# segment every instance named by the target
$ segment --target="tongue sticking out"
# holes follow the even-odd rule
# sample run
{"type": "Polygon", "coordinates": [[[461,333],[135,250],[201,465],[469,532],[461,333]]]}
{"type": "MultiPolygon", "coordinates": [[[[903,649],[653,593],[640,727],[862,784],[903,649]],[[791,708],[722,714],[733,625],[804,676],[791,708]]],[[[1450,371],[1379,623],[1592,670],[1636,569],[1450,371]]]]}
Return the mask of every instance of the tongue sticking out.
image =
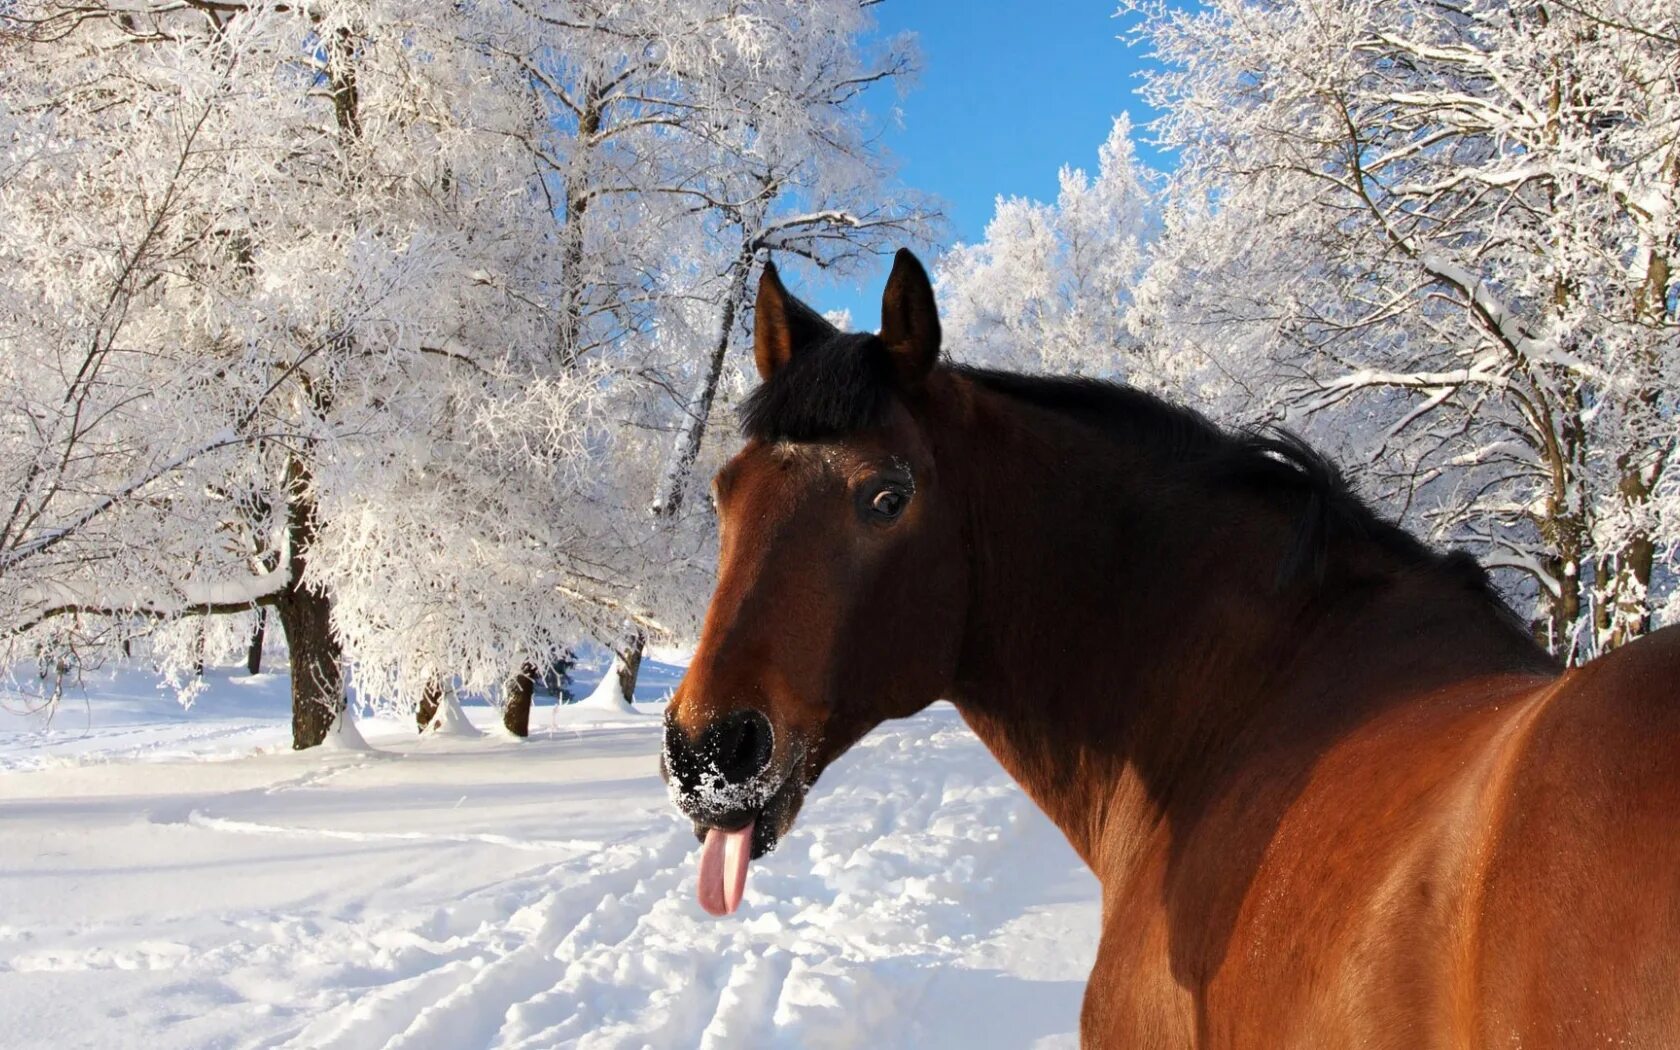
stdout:
{"type": "Polygon", "coordinates": [[[742,899],[751,851],[754,822],[749,821],[742,829],[727,832],[714,827],[709,829],[701,852],[698,882],[698,899],[701,906],[714,917],[734,913],[742,899]]]}

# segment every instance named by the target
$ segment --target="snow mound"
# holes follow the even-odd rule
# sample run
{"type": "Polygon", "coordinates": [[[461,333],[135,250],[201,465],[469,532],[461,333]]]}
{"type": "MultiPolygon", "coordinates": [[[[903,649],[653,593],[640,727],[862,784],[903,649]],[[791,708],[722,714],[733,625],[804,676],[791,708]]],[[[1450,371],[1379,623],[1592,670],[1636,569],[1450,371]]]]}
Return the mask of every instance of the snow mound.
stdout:
{"type": "Polygon", "coordinates": [[[356,725],[355,712],[347,707],[334,721],[321,745],[322,750],[337,752],[368,752],[373,750],[356,725]]]}
{"type": "Polygon", "coordinates": [[[619,675],[624,666],[622,660],[615,655],[608,670],[602,677],[590,693],[573,706],[580,710],[604,711],[623,714],[634,713],[634,707],[623,699],[619,686],[619,675]]]}
{"type": "Polygon", "coordinates": [[[459,697],[453,688],[443,690],[439,700],[436,713],[426,727],[426,734],[434,737],[471,738],[481,737],[485,734],[473,725],[462,708],[459,697]]]}

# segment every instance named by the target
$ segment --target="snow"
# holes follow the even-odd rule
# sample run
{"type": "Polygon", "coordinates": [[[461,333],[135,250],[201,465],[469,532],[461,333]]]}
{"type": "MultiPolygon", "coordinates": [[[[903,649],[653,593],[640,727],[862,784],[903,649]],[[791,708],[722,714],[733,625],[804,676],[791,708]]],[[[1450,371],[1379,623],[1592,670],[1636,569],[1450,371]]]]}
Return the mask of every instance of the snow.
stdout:
{"type": "MultiPolygon", "coordinates": [[[[729,920],[710,920],[695,903],[696,839],[669,804],[655,767],[662,729],[657,703],[619,714],[538,705],[527,742],[498,733],[419,737],[410,721],[367,717],[358,728],[372,750],[289,751],[286,677],[215,671],[191,711],[132,671],[87,682],[88,700],[68,702],[44,731],[38,715],[0,712],[0,807],[7,845],[0,857],[0,1008],[7,1045],[118,1047],[811,1047],[1072,1046],[1098,924],[1097,885],[1064,842],[945,705],[878,729],[824,775],[780,850],[752,866],[742,909],[729,920]]],[[[495,709],[467,704],[462,710],[480,729],[494,729],[495,709]]]]}

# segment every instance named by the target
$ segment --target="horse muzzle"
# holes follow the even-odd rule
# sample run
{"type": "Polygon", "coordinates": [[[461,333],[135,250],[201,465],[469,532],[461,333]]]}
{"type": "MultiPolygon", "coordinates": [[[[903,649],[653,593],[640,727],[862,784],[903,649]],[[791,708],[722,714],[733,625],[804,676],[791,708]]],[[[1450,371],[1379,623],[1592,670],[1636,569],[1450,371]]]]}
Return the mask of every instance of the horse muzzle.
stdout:
{"type": "Polygon", "coordinates": [[[704,842],[710,829],[736,833],[752,823],[752,859],[756,859],[773,850],[790,825],[805,792],[804,747],[790,748],[782,761],[775,761],[775,733],[767,717],[749,708],[717,719],[694,738],[668,717],[660,769],[672,801],[692,821],[697,838],[704,842]]]}

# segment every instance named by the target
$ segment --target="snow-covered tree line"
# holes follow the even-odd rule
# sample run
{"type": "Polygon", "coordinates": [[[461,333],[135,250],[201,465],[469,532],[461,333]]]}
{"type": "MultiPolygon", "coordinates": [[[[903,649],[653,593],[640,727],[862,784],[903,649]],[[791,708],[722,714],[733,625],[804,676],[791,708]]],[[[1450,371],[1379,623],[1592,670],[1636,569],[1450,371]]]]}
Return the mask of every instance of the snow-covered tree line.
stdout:
{"type": "Polygon", "coordinates": [[[1391,511],[1438,541],[1471,548],[1532,611],[1538,637],[1576,661],[1679,618],[1680,475],[1673,464],[1680,435],[1680,330],[1675,273],[1680,228],[1680,6],[1616,0],[1279,0],[1214,0],[1195,9],[1140,0],[1121,7],[1161,65],[1145,82],[1145,97],[1165,115],[1153,130],[1174,161],[1172,176],[1154,185],[1118,136],[1105,145],[1097,179],[1066,171],[1056,206],[1002,201],[985,243],[953,252],[940,274],[958,338],[1001,352],[1125,376],[1236,421],[1288,423],[1331,449],[1391,511]]]}
{"type": "Polygon", "coordinates": [[[1046,371],[1130,375],[1137,382],[1138,345],[1128,326],[1134,289],[1142,276],[1157,219],[1154,179],[1137,160],[1131,122],[1122,116],[1098,151],[1099,166],[1095,175],[1066,166],[1059,173],[1059,194],[1053,205],[1022,198],[1000,199],[982,243],[956,246],[937,262],[937,291],[947,327],[960,335],[960,349],[967,359],[1046,371]]]}
{"type": "Polygon", "coordinates": [[[583,636],[637,641],[683,623],[707,585],[710,520],[682,497],[732,369],[750,271],[772,252],[843,270],[869,253],[922,235],[931,212],[891,188],[860,95],[911,71],[905,42],[866,50],[867,3],[718,0],[542,2],[100,0],[0,5],[0,430],[0,664],[76,667],[142,636],[157,660],[178,673],[249,636],[255,614],[272,609],[292,657],[295,745],[318,744],[343,718],[347,674],[363,695],[411,705],[452,684],[528,702],[532,677],[583,636]]]}

